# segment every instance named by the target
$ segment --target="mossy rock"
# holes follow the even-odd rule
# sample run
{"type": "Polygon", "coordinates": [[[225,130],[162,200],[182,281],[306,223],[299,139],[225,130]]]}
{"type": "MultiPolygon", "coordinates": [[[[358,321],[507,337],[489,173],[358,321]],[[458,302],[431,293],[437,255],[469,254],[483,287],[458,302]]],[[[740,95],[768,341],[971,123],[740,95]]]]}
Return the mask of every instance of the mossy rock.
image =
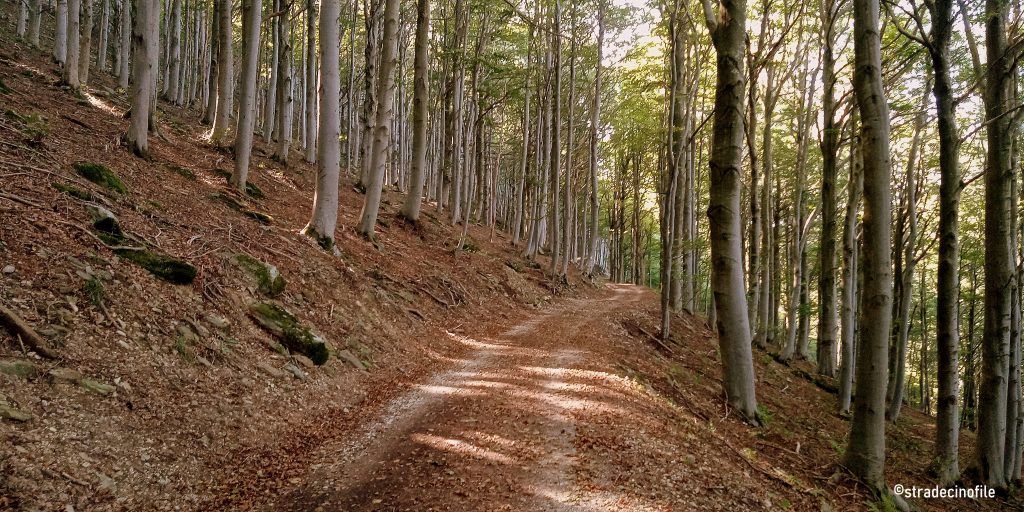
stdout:
{"type": "Polygon", "coordinates": [[[145,269],[155,276],[171,283],[183,285],[192,283],[197,274],[197,269],[189,263],[164,255],[154,253],[144,250],[120,249],[115,251],[119,256],[136,264],[145,269]]]}
{"type": "Polygon", "coordinates": [[[90,192],[82,190],[72,185],[57,182],[52,183],[53,188],[66,195],[85,201],[92,201],[96,198],[90,192]]]}
{"type": "Polygon", "coordinates": [[[77,173],[86,179],[101,186],[120,193],[126,193],[128,189],[116,174],[109,168],[101,164],[82,161],[73,164],[73,167],[77,173]]]}
{"type": "Polygon", "coordinates": [[[94,204],[87,204],[86,208],[93,220],[93,227],[101,233],[108,234],[115,243],[119,243],[125,239],[125,235],[115,215],[109,210],[101,206],[94,204]]]}
{"type": "Polygon", "coordinates": [[[255,280],[258,286],[260,292],[272,297],[280,295],[285,289],[287,282],[275,266],[263,262],[245,253],[240,253],[234,256],[234,262],[255,280]]]}
{"type": "Polygon", "coordinates": [[[255,199],[261,199],[265,198],[265,194],[262,189],[250,181],[247,181],[246,186],[246,194],[251,197],[255,199]]]}
{"type": "Polygon", "coordinates": [[[188,169],[178,165],[170,164],[168,167],[174,172],[191,181],[196,181],[196,176],[194,172],[188,169]]]}
{"type": "Polygon", "coordinates": [[[31,379],[37,377],[39,373],[37,366],[33,362],[26,360],[0,360],[0,374],[3,374],[27,379],[31,379]]]}
{"type": "Polygon", "coordinates": [[[281,340],[282,344],[291,351],[301,353],[318,365],[326,363],[329,357],[329,350],[324,340],[313,334],[310,328],[303,325],[295,316],[279,305],[268,302],[258,302],[250,305],[249,313],[256,322],[281,340]]]}

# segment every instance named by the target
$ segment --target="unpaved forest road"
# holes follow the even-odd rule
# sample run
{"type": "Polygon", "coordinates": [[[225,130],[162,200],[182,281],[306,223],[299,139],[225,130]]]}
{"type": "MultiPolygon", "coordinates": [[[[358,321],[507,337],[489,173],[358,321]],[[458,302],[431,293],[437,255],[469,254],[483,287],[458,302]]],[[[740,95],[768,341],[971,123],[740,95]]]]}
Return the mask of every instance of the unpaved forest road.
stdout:
{"type": "Polygon", "coordinates": [[[280,498],[271,508],[290,510],[604,510],[609,504],[576,488],[574,438],[580,409],[593,413],[605,407],[614,409],[622,379],[586,368],[607,367],[614,362],[587,360],[594,357],[587,347],[622,330],[613,328],[614,312],[635,306],[646,292],[632,286],[610,286],[594,299],[570,300],[519,323],[496,337],[480,339],[451,333],[473,349],[446,372],[434,375],[384,406],[376,418],[364,423],[327,456],[335,462],[315,468],[296,489],[280,498]]]}

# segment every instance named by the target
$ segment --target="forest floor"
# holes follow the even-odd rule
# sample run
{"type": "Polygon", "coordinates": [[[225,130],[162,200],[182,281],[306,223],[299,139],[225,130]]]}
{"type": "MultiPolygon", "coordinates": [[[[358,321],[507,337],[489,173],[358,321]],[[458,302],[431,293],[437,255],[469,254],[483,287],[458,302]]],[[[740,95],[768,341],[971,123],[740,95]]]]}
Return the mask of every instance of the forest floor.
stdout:
{"type": "MultiPolygon", "coordinates": [[[[223,171],[233,168],[231,152],[206,143],[196,113],[161,105],[160,130],[148,161],[131,156],[120,142],[127,100],[108,75],[94,70],[89,88],[79,97],[58,85],[58,70],[45,54],[14,42],[5,24],[0,41],[0,302],[40,332],[60,357],[43,360],[4,329],[0,335],[0,510],[803,510],[866,510],[877,504],[836,466],[849,424],[835,413],[835,397],[813,381],[811,363],[778,364],[768,353],[755,352],[763,427],[745,426],[724,406],[716,337],[700,317],[676,315],[670,344],[657,343],[657,296],[640,287],[591,283],[573,271],[567,283],[551,281],[542,270],[547,260],[526,262],[501,232],[473,224],[467,245],[458,246],[460,232],[429,204],[420,226],[410,226],[394,217],[404,195],[388,187],[375,245],[353,232],[362,195],[343,186],[337,257],[298,233],[309,216],[315,168],[297,161],[286,167],[269,159],[268,147],[258,142],[250,178],[258,189],[230,204],[223,171]],[[94,204],[109,209],[140,244],[195,265],[198,277],[189,285],[168,284],[111,251],[96,237],[89,211],[94,204]],[[273,300],[329,342],[332,356],[322,367],[284,348],[247,313],[250,303],[273,300]],[[117,174],[127,190],[117,192],[86,180],[72,168],[80,160],[103,164],[117,174]],[[240,253],[271,266],[288,281],[283,290],[270,291],[237,259],[240,253]]],[[[907,408],[889,435],[889,484],[927,487],[934,426],[930,417],[907,408]]],[[[1022,503],[1001,499],[916,501],[924,510],[1008,510],[1022,503]]],[[[972,460],[973,435],[963,434],[963,461],[972,460]]],[[[11,4],[6,2],[0,20],[9,25],[11,4]]]]}

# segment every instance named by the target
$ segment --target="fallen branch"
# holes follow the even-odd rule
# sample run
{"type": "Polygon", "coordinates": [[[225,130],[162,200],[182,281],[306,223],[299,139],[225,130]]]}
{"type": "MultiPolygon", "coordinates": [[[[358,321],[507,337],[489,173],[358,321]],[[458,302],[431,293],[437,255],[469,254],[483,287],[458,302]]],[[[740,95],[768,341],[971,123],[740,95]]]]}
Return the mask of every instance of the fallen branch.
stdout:
{"type": "Polygon", "coordinates": [[[48,346],[47,342],[22,319],[15,312],[0,304],[0,321],[12,334],[26,342],[33,350],[41,356],[50,359],[57,359],[58,355],[48,346]]]}
{"type": "Polygon", "coordinates": [[[22,204],[42,209],[46,207],[40,204],[25,198],[12,194],[8,193],[0,192],[0,197],[22,204]]]}

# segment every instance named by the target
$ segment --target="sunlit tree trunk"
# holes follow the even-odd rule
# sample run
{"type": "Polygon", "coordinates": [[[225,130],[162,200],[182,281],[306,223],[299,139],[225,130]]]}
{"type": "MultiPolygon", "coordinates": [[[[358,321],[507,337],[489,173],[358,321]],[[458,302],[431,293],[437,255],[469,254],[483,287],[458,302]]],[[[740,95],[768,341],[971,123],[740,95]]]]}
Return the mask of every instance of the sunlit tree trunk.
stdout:
{"type": "Polygon", "coordinates": [[[129,147],[134,154],[144,157],[148,156],[148,134],[151,100],[154,88],[155,72],[154,65],[155,57],[152,53],[153,46],[149,38],[155,37],[158,24],[155,20],[158,0],[134,0],[136,6],[132,29],[132,37],[133,49],[131,91],[131,115],[127,138],[129,147]]]}
{"type": "Polygon", "coordinates": [[[401,212],[403,217],[413,222],[418,222],[423,196],[424,182],[426,177],[427,133],[429,90],[428,92],[429,75],[430,0],[417,0],[417,16],[415,40],[413,105],[412,122],[413,137],[412,146],[412,160],[409,190],[401,212]]]}
{"type": "Polygon", "coordinates": [[[340,121],[339,117],[340,91],[339,57],[340,51],[340,0],[321,0],[319,27],[319,62],[321,63],[319,97],[320,108],[319,129],[320,140],[317,146],[317,178],[311,219],[302,232],[313,238],[326,250],[334,250],[334,235],[337,223],[338,209],[338,191],[340,168],[340,121]]]}
{"type": "Polygon", "coordinates": [[[79,67],[78,78],[80,84],[87,84],[88,82],[91,61],[92,33],[92,29],[94,18],[94,4],[95,0],[81,0],[83,10],[81,18],[81,29],[79,59],[79,67]]]}
{"type": "Polygon", "coordinates": [[[261,0],[246,0],[243,4],[243,19],[245,23],[242,70],[240,81],[242,95],[240,99],[234,146],[235,162],[234,171],[230,179],[231,186],[244,194],[248,176],[252,146],[255,116],[256,84],[259,67],[259,52],[260,28],[262,13],[261,0]]]}
{"type": "Polygon", "coordinates": [[[217,106],[210,138],[215,145],[225,145],[232,110],[234,81],[232,37],[232,17],[231,0],[215,0],[217,9],[218,29],[218,37],[217,106]]]}
{"type": "Polygon", "coordinates": [[[80,40],[81,30],[80,16],[81,0],[68,0],[67,23],[66,59],[63,72],[63,83],[70,87],[72,90],[77,91],[81,85],[79,76],[80,64],[80,40]]]}
{"type": "Polygon", "coordinates": [[[704,13],[717,55],[717,76],[712,131],[712,146],[710,162],[710,200],[709,209],[712,273],[711,277],[715,303],[716,321],[723,367],[723,384],[729,405],[749,422],[758,423],[749,322],[743,278],[740,217],[740,198],[743,133],[744,69],[746,2],[742,0],[721,0],[715,10],[709,0],[704,0],[704,13]]]}
{"type": "Polygon", "coordinates": [[[315,0],[306,0],[307,28],[306,53],[306,62],[304,86],[305,90],[305,139],[304,158],[306,162],[312,163],[316,162],[318,140],[317,135],[317,79],[316,38],[315,31],[316,23],[315,0]]]}
{"type": "Polygon", "coordinates": [[[56,0],[55,15],[56,21],[54,41],[53,60],[62,66],[66,65],[68,28],[68,18],[69,0],[56,0]]]}

